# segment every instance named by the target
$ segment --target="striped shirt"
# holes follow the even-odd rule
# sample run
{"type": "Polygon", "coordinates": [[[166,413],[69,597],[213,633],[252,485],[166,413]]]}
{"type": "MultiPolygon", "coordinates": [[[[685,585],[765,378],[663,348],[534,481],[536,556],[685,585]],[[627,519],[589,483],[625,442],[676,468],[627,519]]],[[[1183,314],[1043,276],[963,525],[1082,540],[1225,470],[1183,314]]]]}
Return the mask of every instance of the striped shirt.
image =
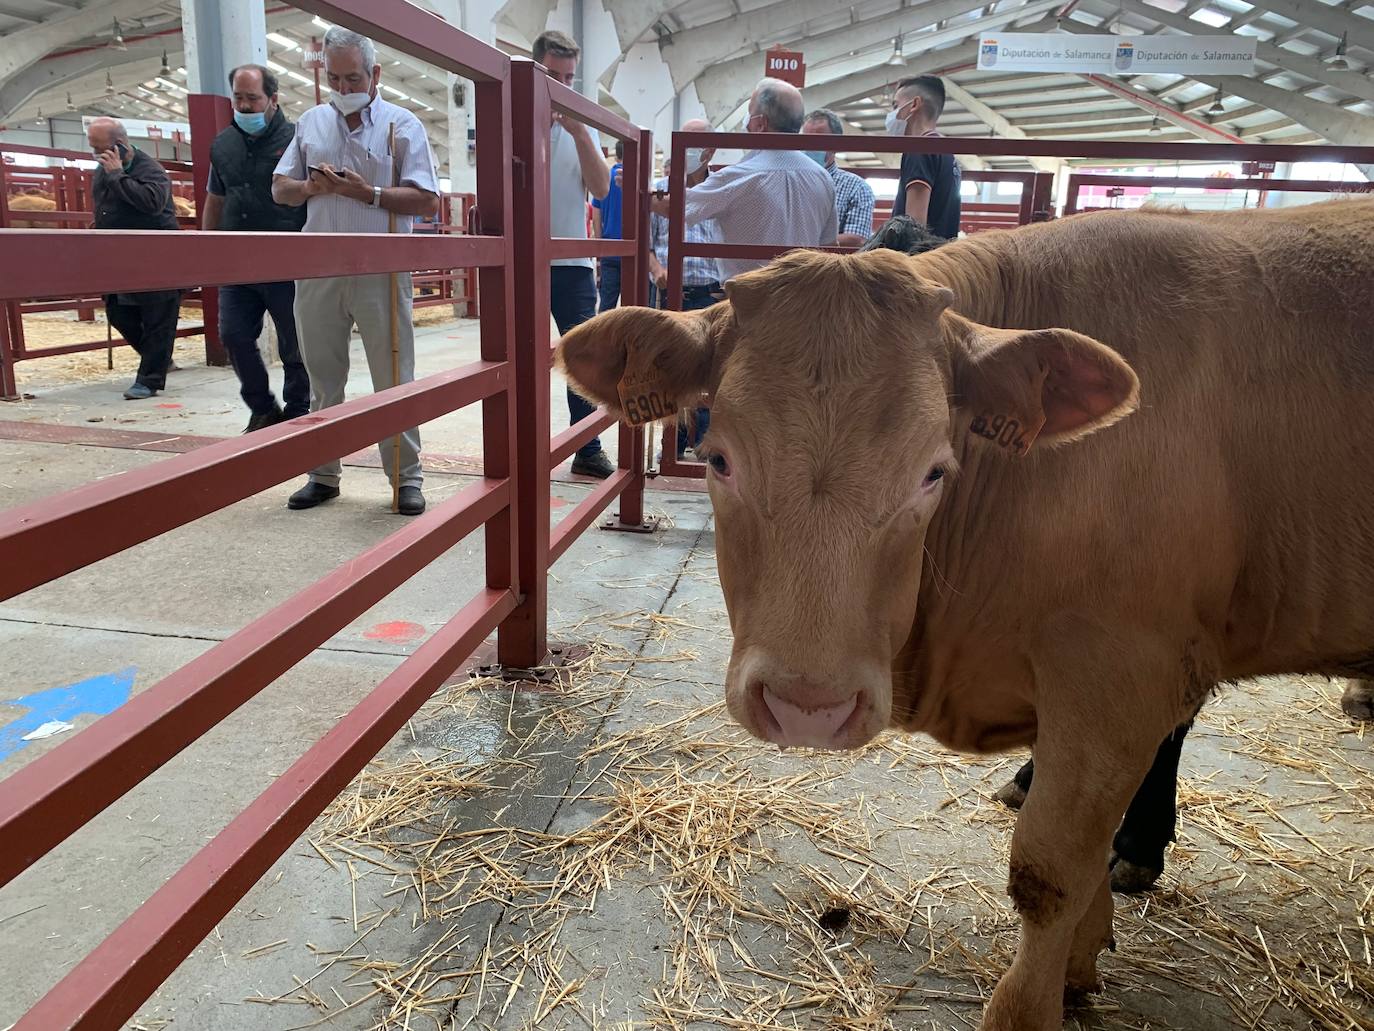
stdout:
{"type": "MultiPolygon", "coordinates": [[[[715,258],[687,256],[683,260],[683,286],[702,286],[718,283],[720,278],[715,258]]],[[[650,221],[650,245],[660,263],[666,268],[668,260],[669,220],[663,216],[651,212],[650,221]]],[[[683,242],[697,244],[714,244],[723,242],[718,225],[714,219],[706,219],[685,227],[683,242]]],[[[665,177],[655,181],[652,188],[658,191],[667,191],[669,180],[665,177]]]]}
{"type": "Polygon", "coordinates": [[[827,166],[835,191],[835,203],[839,234],[849,233],[862,236],[866,239],[874,233],[873,219],[875,204],[874,191],[865,179],[853,173],[840,169],[833,163],[827,166]]]}
{"type": "MultiPolygon", "coordinates": [[[[716,219],[726,243],[803,246],[834,245],[837,234],[834,189],[829,176],[817,163],[802,153],[782,150],[760,150],[748,152],[742,160],[710,175],[703,183],[686,191],[686,221],[689,225],[705,219],[716,219]]],[[[721,259],[716,260],[723,280],[766,265],[767,259],[721,259]]]]}
{"type": "MultiPolygon", "coordinates": [[[[412,112],[376,97],[362,111],[360,128],[350,131],[342,114],[328,103],[307,110],[298,121],[295,137],[275,169],[275,174],[305,181],[309,166],[327,164],[335,168],[353,170],[372,186],[409,185],[437,195],[438,187],[434,161],[424,127],[412,112]],[[395,125],[395,157],[388,156],[389,125],[395,125]]],[[[385,210],[349,197],[321,194],[308,198],[305,232],[326,233],[388,233],[390,214],[385,210]]],[[[396,214],[396,232],[411,233],[413,216],[396,214]]]]}

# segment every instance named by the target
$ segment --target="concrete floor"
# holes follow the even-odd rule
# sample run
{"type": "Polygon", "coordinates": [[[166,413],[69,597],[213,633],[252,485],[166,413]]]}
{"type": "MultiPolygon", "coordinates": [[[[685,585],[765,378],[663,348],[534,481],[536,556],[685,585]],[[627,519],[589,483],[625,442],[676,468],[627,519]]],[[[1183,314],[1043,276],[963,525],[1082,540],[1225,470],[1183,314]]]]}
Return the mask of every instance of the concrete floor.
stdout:
{"type": "MultiPolygon", "coordinates": [[[[128,1027],[182,1031],[498,1027],[969,1028],[1014,943],[1015,923],[1003,891],[1010,816],[988,800],[1020,757],[969,761],[915,738],[889,737],[855,756],[784,755],[746,739],[717,709],[729,639],[715,568],[709,504],[700,493],[655,491],[648,502],[670,525],[652,538],[588,532],[551,573],[551,622],[556,637],[595,648],[562,688],[523,687],[456,676],[387,748],[335,812],[318,821],[179,968],[128,1027]],[[850,922],[835,933],[817,928],[818,914],[843,907],[850,922]]],[[[1339,685],[1293,680],[1237,687],[1211,706],[1185,748],[1181,833],[1160,890],[1148,899],[1118,900],[1118,951],[1101,961],[1106,987],[1069,1025],[1103,1029],[1374,1028],[1374,751],[1336,707],[1339,685]]],[[[481,540],[474,536],[423,571],[0,893],[0,1028],[25,1010],[469,597],[480,580],[481,540]]],[[[396,527],[378,469],[348,469],[343,499],[309,514],[284,509],[289,483],[0,606],[0,699],[14,699],[130,669],[137,693],[396,527]]],[[[0,410],[0,421],[130,430],[125,440],[68,444],[0,437],[0,482],[6,507],[161,459],[147,444],[181,434],[226,435],[242,427],[231,373],[199,366],[174,374],[162,408],[118,400],[122,377],[62,385],[21,366],[34,400],[0,410]]],[[[471,359],[476,347],[472,323],[421,332],[421,373],[471,359]]],[[[479,454],[474,409],[424,427],[427,450],[458,456],[479,454]]],[[[71,737],[70,733],[19,747],[0,759],[2,777],[71,737]]],[[[432,502],[471,482],[468,475],[431,469],[425,483],[432,502]]],[[[553,486],[555,520],[588,489],[564,478],[553,486]]],[[[4,723],[26,712],[0,700],[0,749],[4,723]]]]}

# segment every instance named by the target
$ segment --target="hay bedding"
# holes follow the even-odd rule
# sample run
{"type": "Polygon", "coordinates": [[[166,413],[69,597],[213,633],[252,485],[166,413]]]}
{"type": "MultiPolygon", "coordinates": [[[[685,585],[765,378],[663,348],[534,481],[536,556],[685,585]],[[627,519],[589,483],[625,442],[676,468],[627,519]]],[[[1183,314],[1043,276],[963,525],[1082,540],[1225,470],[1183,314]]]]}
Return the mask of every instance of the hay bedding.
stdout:
{"type": "MultiPolygon", "coordinates": [[[[620,614],[594,621],[643,635],[649,662],[617,645],[594,648],[565,687],[549,693],[534,724],[517,720],[510,685],[489,679],[454,685],[429,703],[417,723],[509,708],[507,747],[499,758],[475,764],[450,752],[377,759],[331,809],[310,846],[353,887],[348,949],[326,953],[279,995],[250,1001],[305,1007],[309,1016],[291,1027],[331,1026],[342,1013],[370,1028],[698,1028],[799,1029],[971,1028],[1014,947],[1017,922],[1002,890],[1012,816],[989,799],[1019,759],[969,760],[916,737],[890,736],[853,755],[781,754],[747,738],[727,717],[716,686],[700,685],[691,700],[663,701],[660,678],[697,654],[686,648],[704,617],[620,614]],[[550,744],[589,730],[612,703],[616,714],[581,756],[588,777],[549,830],[505,826],[499,808],[488,826],[464,827],[461,815],[477,798],[498,805],[512,784],[532,783],[550,744]],[[429,943],[404,960],[374,953],[367,939],[388,920],[406,922],[429,943]],[[855,781],[882,784],[883,790],[854,796],[855,781]]],[[[1156,894],[1117,901],[1117,955],[1101,962],[1108,990],[1071,1015],[1068,1026],[1109,1031],[1212,1028],[1374,1030],[1374,767],[1368,747],[1337,714],[1330,686],[1297,683],[1298,705],[1254,704],[1237,695],[1205,715],[1193,738],[1241,757],[1245,770],[1194,775],[1180,785],[1181,838],[1156,894]],[[1263,778],[1295,775],[1309,798],[1266,793],[1263,778]]]]}

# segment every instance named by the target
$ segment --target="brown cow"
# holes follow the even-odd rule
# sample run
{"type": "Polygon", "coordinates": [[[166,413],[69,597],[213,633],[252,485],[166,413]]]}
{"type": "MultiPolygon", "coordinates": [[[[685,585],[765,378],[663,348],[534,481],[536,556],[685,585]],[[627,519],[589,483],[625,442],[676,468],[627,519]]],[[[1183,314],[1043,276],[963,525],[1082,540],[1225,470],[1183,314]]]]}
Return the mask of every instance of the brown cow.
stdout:
{"type": "Polygon", "coordinates": [[[9,198],[8,205],[11,215],[10,222],[11,228],[46,229],[59,228],[59,224],[49,221],[26,220],[14,217],[14,213],[26,211],[39,212],[52,212],[57,210],[56,202],[50,195],[39,193],[23,193],[9,198]]]}
{"type": "Polygon", "coordinates": [[[1014,832],[1008,890],[1023,920],[1020,948],[985,1009],[984,1031],[1049,1031],[1060,1027],[1064,990],[1096,987],[1096,955],[1112,935],[1106,860],[1114,829],[1163,738],[1224,680],[1270,674],[1374,675],[1374,456],[1367,414],[1374,378],[1374,203],[1346,201],[1257,213],[1115,212],[978,235],[912,258],[882,251],[849,256],[796,252],[728,284],[728,302],[691,314],[622,307],[593,319],[562,339],[561,362],[588,396],[632,415],[706,391],[713,396],[712,430],[705,442],[722,585],[735,639],[725,687],[731,713],[755,735],[786,745],[856,748],[888,726],[927,733],[951,748],[985,752],[1035,742],[1037,773],[1014,832]]]}

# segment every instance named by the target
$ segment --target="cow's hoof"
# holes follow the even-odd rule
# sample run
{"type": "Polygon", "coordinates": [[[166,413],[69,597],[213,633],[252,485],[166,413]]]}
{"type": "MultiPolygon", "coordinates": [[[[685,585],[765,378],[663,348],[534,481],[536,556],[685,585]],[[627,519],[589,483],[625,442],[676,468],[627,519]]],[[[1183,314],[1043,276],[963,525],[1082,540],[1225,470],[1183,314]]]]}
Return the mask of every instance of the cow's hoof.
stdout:
{"type": "Polygon", "coordinates": [[[1154,888],[1158,879],[1162,874],[1162,867],[1157,868],[1140,865],[1113,855],[1110,878],[1112,892],[1131,895],[1148,892],[1154,888]]]}
{"type": "Polygon", "coordinates": [[[1352,719],[1363,722],[1374,721],[1374,681],[1351,680],[1347,684],[1341,700],[1341,707],[1345,714],[1352,719]]]}
{"type": "Polygon", "coordinates": [[[993,795],[993,800],[1015,811],[1019,811],[1027,798],[1027,792],[1013,779],[1005,785],[993,795]]]}
{"type": "Polygon", "coordinates": [[[1091,1006],[1090,996],[1103,991],[1103,982],[1094,976],[1091,982],[1085,983],[1066,982],[1063,997],[1063,1005],[1066,1010],[1071,1010],[1091,1006]]]}

